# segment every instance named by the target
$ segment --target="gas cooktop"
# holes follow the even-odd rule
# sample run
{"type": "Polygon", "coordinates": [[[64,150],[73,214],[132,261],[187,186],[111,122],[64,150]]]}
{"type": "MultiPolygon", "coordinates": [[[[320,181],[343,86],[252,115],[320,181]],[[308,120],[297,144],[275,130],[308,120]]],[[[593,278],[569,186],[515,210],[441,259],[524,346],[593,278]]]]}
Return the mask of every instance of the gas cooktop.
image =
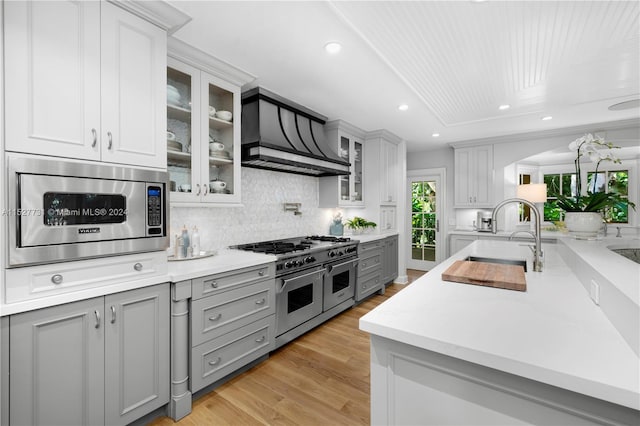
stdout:
{"type": "Polygon", "coordinates": [[[322,249],[329,249],[343,245],[346,243],[356,244],[358,242],[345,237],[325,236],[315,236],[300,237],[278,240],[268,241],[232,246],[231,248],[247,251],[270,254],[281,255],[303,251],[314,251],[322,249]]]}

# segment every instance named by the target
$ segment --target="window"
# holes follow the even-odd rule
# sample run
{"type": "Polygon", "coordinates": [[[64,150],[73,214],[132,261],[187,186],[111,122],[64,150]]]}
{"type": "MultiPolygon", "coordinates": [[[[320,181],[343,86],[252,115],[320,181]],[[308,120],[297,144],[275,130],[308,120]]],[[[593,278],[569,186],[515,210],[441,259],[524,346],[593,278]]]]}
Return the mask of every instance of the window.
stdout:
{"type": "Polygon", "coordinates": [[[556,174],[544,174],[544,182],[547,186],[547,201],[544,205],[544,212],[543,216],[545,221],[558,221],[562,220],[562,212],[557,205],[557,197],[554,195],[559,194],[569,196],[576,196],[576,173],[558,173],[556,174]]]}
{"type": "MultiPolygon", "coordinates": [[[[628,170],[619,170],[617,171],[606,171],[598,172],[596,178],[595,173],[588,173],[587,177],[588,189],[591,192],[599,192],[614,193],[618,195],[624,200],[628,200],[628,170]]],[[[605,220],[610,223],[628,223],[628,202],[624,202],[622,205],[606,209],[604,213],[605,220]]]]}
{"type": "MultiPolygon", "coordinates": [[[[557,173],[553,174],[544,174],[544,181],[547,185],[547,201],[544,205],[544,221],[558,221],[563,220],[563,212],[558,208],[556,194],[560,194],[573,197],[576,196],[576,173],[557,173]]],[[[594,192],[594,184],[595,186],[595,192],[617,193],[623,199],[628,200],[628,194],[629,184],[628,180],[629,174],[628,170],[618,170],[616,171],[599,171],[597,175],[593,172],[587,173],[587,185],[586,187],[589,192],[594,192]]],[[[605,220],[610,223],[628,223],[628,203],[624,202],[621,206],[606,210],[604,213],[605,220]]]]}

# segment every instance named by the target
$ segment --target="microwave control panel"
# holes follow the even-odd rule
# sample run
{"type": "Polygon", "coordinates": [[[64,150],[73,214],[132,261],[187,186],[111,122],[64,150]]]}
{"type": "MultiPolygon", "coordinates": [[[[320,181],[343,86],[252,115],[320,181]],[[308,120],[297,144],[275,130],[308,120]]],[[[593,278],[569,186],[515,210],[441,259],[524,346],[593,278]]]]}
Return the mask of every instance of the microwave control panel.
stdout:
{"type": "Polygon", "coordinates": [[[163,210],[162,189],[160,186],[150,186],[147,187],[147,213],[148,235],[162,235],[163,210]]]}

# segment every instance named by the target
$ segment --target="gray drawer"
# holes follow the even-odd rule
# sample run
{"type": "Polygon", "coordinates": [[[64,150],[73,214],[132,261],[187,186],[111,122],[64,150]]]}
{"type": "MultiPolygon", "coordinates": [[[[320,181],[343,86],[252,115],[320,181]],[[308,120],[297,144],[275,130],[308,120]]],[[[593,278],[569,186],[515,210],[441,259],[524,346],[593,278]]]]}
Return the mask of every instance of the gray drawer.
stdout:
{"type": "Polygon", "coordinates": [[[381,275],[381,271],[372,274],[366,275],[358,278],[356,290],[355,295],[355,300],[359,301],[373,293],[383,288],[383,281],[381,275]]]}
{"type": "Polygon", "coordinates": [[[358,255],[360,256],[368,254],[366,253],[372,250],[381,249],[383,245],[383,241],[381,238],[380,240],[376,240],[364,243],[360,243],[358,246],[358,255]]]}
{"type": "Polygon", "coordinates": [[[381,270],[382,263],[382,252],[381,248],[376,250],[361,254],[359,257],[358,271],[358,275],[364,275],[372,273],[381,270]]]}
{"type": "Polygon", "coordinates": [[[192,320],[192,347],[223,334],[275,313],[275,279],[270,279],[224,292],[219,294],[193,301],[191,310],[192,320]]]}
{"type": "Polygon", "coordinates": [[[270,263],[227,272],[198,278],[192,280],[192,299],[194,300],[231,289],[232,288],[247,285],[270,278],[274,278],[275,274],[275,263],[270,263]]]}
{"type": "Polygon", "coordinates": [[[240,328],[208,342],[193,348],[191,364],[192,393],[219,380],[243,366],[275,349],[275,315],[272,315],[240,328]]]}

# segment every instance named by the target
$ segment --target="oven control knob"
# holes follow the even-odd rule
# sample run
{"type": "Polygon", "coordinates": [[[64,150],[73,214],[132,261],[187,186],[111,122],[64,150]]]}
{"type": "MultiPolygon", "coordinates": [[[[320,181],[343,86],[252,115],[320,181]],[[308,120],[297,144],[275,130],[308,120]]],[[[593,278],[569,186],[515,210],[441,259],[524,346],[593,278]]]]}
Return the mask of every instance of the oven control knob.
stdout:
{"type": "Polygon", "coordinates": [[[336,256],[336,252],[332,251],[330,251],[329,254],[330,257],[334,257],[336,256]]]}
{"type": "Polygon", "coordinates": [[[316,260],[313,256],[309,256],[304,259],[304,262],[308,264],[311,263],[315,262],[316,260]]]}
{"type": "Polygon", "coordinates": [[[339,252],[337,253],[340,257],[341,256],[345,254],[341,251],[337,251],[339,252]]]}
{"type": "Polygon", "coordinates": [[[293,262],[286,262],[284,266],[286,267],[284,268],[291,268],[295,265],[294,264],[293,262]]]}

